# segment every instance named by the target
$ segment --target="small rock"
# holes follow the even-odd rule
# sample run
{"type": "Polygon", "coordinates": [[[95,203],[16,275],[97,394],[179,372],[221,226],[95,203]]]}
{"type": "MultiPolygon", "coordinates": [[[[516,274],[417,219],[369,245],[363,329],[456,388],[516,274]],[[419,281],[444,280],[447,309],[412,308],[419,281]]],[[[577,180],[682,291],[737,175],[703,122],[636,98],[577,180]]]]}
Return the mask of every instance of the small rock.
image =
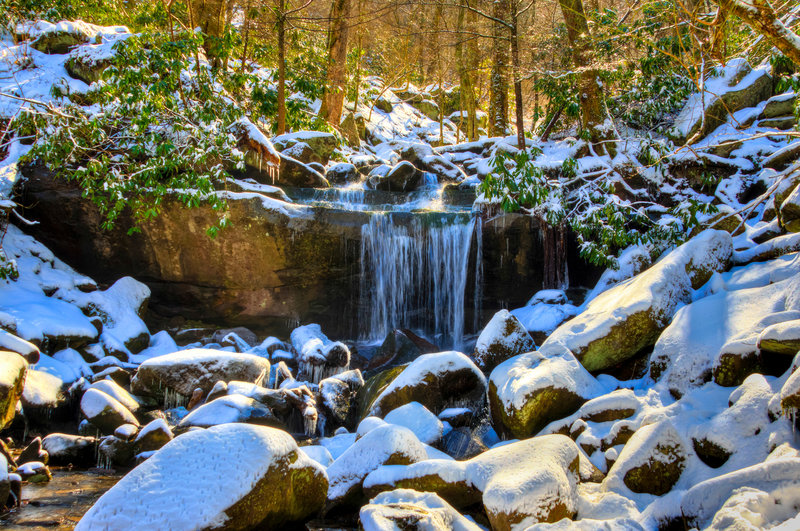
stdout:
{"type": "Polygon", "coordinates": [[[136,453],[148,452],[157,450],[173,439],[173,434],[165,420],[161,419],[155,419],[143,427],[139,432],[135,440],[136,453]]]}
{"type": "Polygon", "coordinates": [[[49,455],[47,451],[43,450],[42,445],[42,441],[40,437],[36,437],[29,444],[20,454],[16,461],[19,464],[23,464],[29,462],[40,462],[47,464],[49,460],[49,455]]]}
{"type": "Polygon", "coordinates": [[[43,450],[48,452],[50,462],[55,465],[65,466],[71,464],[79,466],[86,466],[94,464],[95,460],[95,449],[97,442],[97,438],[57,433],[53,433],[45,437],[42,441],[42,446],[43,450]]]}
{"type": "Polygon", "coordinates": [[[138,426],[138,422],[131,412],[121,403],[117,400],[104,392],[96,389],[89,389],[83,396],[80,403],[81,412],[92,425],[99,429],[101,433],[108,434],[112,433],[120,426],[124,424],[131,424],[138,426]]]}
{"type": "Polygon", "coordinates": [[[509,311],[504,309],[496,313],[478,337],[473,354],[473,358],[480,369],[485,373],[490,373],[496,366],[514,356],[535,350],[535,342],[516,317],[512,316],[509,311]]]}

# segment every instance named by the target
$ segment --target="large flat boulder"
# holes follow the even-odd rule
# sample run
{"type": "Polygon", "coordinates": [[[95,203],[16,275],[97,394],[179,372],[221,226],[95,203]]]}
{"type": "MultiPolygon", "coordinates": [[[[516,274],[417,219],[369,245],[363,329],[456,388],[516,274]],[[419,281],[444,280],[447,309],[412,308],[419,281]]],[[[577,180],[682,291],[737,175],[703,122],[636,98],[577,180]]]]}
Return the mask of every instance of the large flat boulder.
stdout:
{"type": "Polygon", "coordinates": [[[731,236],[725,231],[707,230],[672,251],[651,267],[630,280],[625,281],[600,294],[589,303],[583,312],[554,331],[544,344],[560,343],[568,348],[588,371],[598,371],[611,367],[634,356],[646,348],[653,345],[681,306],[691,301],[691,292],[705,283],[713,273],[726,270],[730,264],[733,251],[731,236]]]}
{"type": "Polygon", "coordinates": [[[201,388],[206,395],[218,381],[236,381],[253,382],[269,374],[270,365],[268,360],[258,356],[211,349],[190,349],[149,359],[142,363],[131,382],[131,389],[134,394],[163,399],[168,392],[176,393],[188,400],[196,388],[201,388]]]}
{"type": "Polygon", "coordinates": [[[291,524],[305,521],[322,509],[328,485],[326,473],[321,466],[301,452],[289,434],[273,428],[240,424],[227,424],[184,434],[168,443],[146,461],[132,470],[94,504],[77,525],[76,530],[123,528],[160,528],[167,522],[171,530],[242,529],[282,529],[291,524]]]}

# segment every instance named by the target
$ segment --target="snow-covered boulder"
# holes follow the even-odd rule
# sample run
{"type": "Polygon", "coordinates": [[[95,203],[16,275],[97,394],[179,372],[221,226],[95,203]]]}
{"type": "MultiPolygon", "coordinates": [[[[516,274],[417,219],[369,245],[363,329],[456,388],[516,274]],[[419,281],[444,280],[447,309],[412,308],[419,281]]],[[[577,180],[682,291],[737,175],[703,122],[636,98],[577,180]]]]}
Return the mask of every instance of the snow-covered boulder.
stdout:
{"type": "Polygon", "coordinates": [[[236,380],[253,382],[269,374],[270,364],[266,359],[258,356],[211,349],[190,349],[152,358],[140,364],[135,376],[131,382],[131,390],[135,395],[164,399],[166,394],[175,393],[187,400],[196,388],[200,388],[207,394],[218,380],[226,381],[236,380]]]}
{"type": "Polygon", "coordinates": [[[771,325],[764,329],[758,337],[758,348],[763,351],[771,352],[793,356],[800,350],[800,320],[791,320],[771,325]]]}
{"type": "Polygon", "coordinates": [[[379,494],[366,505],[361,508],[359,515],[361,528],[365,531],[388,531],[395,530],[399,531],[409,529],[409,523],[413,522],[413,528],[419,531],[480,531],[480,527],[459,513],[445,501],[435,494],[429,492],[423,493],[408,489],[398,489],[392,491],[379,494]]]}
{"type": "Polygon", "coordinates": [[[15,414],[16,404],[21,397],[23,392],[28,364],[22,356],[14,352],[4,351],[0,351],[0,430],[7,425],[13,420],[15,414]]]}
{"type": "Polygon", "coordinates": [[[443,432],[443,424],[440,420],[421,404],[417,402],[411,402],[390,411],[383,419],[387,423],[405,427],[411,430],[421,442],[431,445],[436,443],[441,439],[443,432]]]}
{"type": "Polygon", "coordinates": [[[324,469],[301,452],[290,435],[277,429],[240,424],[227,424],[203,430],[192,431],[173,440],[128,474],[98,500],[77,525],[76,530],[119,528],[154,528],[169,523],[169,528],[176,531],[224,528],[231,529],[247,529],[259,526],[265,529],[281,529],[290,524],[310,518],[322,508],[328,483],[324,469]]]}
{"type": "Polygon", "coordinates": [[[628,441],[604,481],[604,489],[624,493],[628,490],[637,493],[646,493],[659,496],[668,493],[679,479],[689,460],[689,450],[686,443],[669,420],[659,422],[642,427],[628,441]]]}
{"type": "Polygon", "coordinates": [[[510,358],[534,350],[536,346],[534,341],[518,319],[507,310],[503,309],[497,312],[488,323],[479,336],[472,356],[479,368],[488,374],[498,365],[510,358]]]}
{"type": "Polygon", "coordinates": [[[110,468],[112,465],[119,466],[127,466],[131,464],[134,457],[135,447],[134,442],[126,439],[120,438],[115,435],[110,435],[102,439],[98,447],[98,458],[105,466],[110,468]]]}
{"type": "Polygon", "coordinates": [[[97,34],[96,27],[79,20],[74,21],[62,21],[56,24],[50,24],[36,32],[37,36],[31,43],[31,47],[41,52],[49,54],[66,54],[74,46],[86,43],[95,38],[97,34]]]}
{"type": "Polygon", "coordinates": [[[70,463],[79,466],[87,466],[95,463],[95,449],[97,441],[94,437],[89,437],[57,433],[53,433],[46,436],[42,441],[42,447],[49,455],[49,462],[56,465],[69,465],[70,463]]]}
{"type": "Polygon", "coordinates": [[[767,67],[759,67],[754,70],[744,58],[737,58],[730,61],[721,71],[719,76],[710,78],[704,87],[704,92],[692,94],[676,119],[670,134],[677,142],[682,143],[696,134],[705,135],[726,122],[730,114],[748,107],[754,107],[772,95],[772,80],[767,67]]]}
{"type": "Polygon", "coordinates": [[[781,204],[779,210],[779,218],[781,226],[786,230],[790,232],[800,232],[800,187],[795,187],[793,191],[786,198],[781,204]]]}
{"type": "Polygon", "coordinates": [[[356,181],[359,176],[359,174],[355,166],[350,163],[336,163],[327,169],[325,176],[330,183],[336,185],[344,185],[356,181]]]}
{"type": "Polygon", "coordinates": [[[536,342],[542,342],[565,321],[578,313],[579,309],[569,302],[563,290],[541,290],[535,294],[524,307],[511,310],[511,315],[518,319],[524,328],[536,342]]]}
{"type": "Polygon", "coordinates": [[[330,340],[321,330],[320,324],[309,324],[297,328],[293,330],[290,337],[293,347],[298,353],[299,357],[298,361],[299,369],[305,379],[313,383],[318,383],[323,379],[345,371],[349,368],[350,358],[350,352],[347,346],[340,342],[330,340]]]}
{"type": "Polygon", "coordinates": [[[480,502],[482,493],[469,479],[467,463],[452,460],[434,459],[429,459],[407,465],[388,465],[382,466],[373,471],[364,479],[363,488],[368,497],[373,497],[382,492],[390,491],[396,488],[411,489],[422,492],[430,492],[435,493],[457,509],[468,507],[480,502]]]}
{"type": "Polygon", "coordinates": [[[116,428],[123,424],[132,424],[138,426],[138,421],[126,407],[116,399],[102,391],[90,388],[86,391],[81,399],[80,406],[81,412],[86,419],[103,434],[109,434],[114,432],[116,428]]]}
{"type": "Polygon", "coordinates": [[[134,441],[136,453],[155,451],[159,449],[173,439],[173,435],[171,430],[165,420],[159,418],[151,421],[142,428],[137,435],[134,441]]]}
{"type": "Polygon", "coordinates": [[[745,363],[748,354],[756,351],[758,334],[771,325],[788,320],[797,320],[800,302],[793,293],[800,288],[800,274],[791,278],[765,286],[719,292],[682,307],[656,343],[650,358],[650,376],[677,397],[709,380],[713,370],[717,364],[717,381],[730,385],[737,385],[746,374],[746,370],[738,370],[738,364],[745,369],[750,365],[745,363]],[[740,357],[741,364],[734,363],[735,359],[724,360],[718,364],[721,356],[732,357],[740,357]],[[734,370],[730,377],[722,373],[723,369],[734,370]]]}
{"type": "Polygon", "coordinates": [[[574,517],[577,511],[578,496],[576,487],[580,479],[580,451],[573,441],[567,437],[559,435],[547,435],[498,447],[470,460],[468,478],[482,493],[482,501],[493,530],[523,529],[528,526],[540,522],[552,522],[574,517]]]}
{"type": "MultiPolygon", "coordinates": [[[[772,460],[761,463],[703,481],[692,487],[682,496],[680,511],[687,525],[692,527],[705,528],[710,524],[715,515],[735,493],[742,492],[747,488],[767,492],[782,491],[786,493],[797,492],[800,482],[800,459],[791,457],[772,460]]],[[[759,526],[742,528],[755,530],[759,526]]],[[[796,510],[791,511],[796,515],[796,510]]]]}
{"type": "Polygon", "coordinates": [[[90,387],[90,388],[99,390],[114,398],[127,408],[131,413],[136,413],[141,406],[140,401],[112,379],[104,379],[94,382],[90,387]]]}
{"type": "Polygon", "coordinates": [[[330,485],[328,492],[328,506],[360,504],[363,500],[362,482],[368,474],[382,465],[407,464],[425,460],[427,456],[426,449],[410,430],[401,426],[383,425],[370,431],[342,453],[327,469],[330,485]]]}
{"type": "Polygon", "coordinates": [[[557,344],[547,344],[539,350],[516,356],[497,366],[490,375],[488,396],[493,425],[497,432],[519,438],[525,438],[534,435],[551,422],[571,415],[586,401],[599,395],[603,390],[599,384],[565,347],[557,344]]]}
{"type": "Polygon", "coordinates": [[[282,425],[269,408],[256,400],[239,394],[223,396],[194,409],[180,421],[179,427],[184,428],[195,426],[200,427],[208,427],[220,424],[231,423],[248,423],[274,426],[278,427],[282,425]]]}
{"type": "Polygon", "coordinates": [[[37,346],[4,330],[0,330],[0,350],[14,352],[23,356],[28,363],[33,364],[38,362],[40,355],[40,351],[37,346]]]}
{"type": "Polygon", "coordinates": [[[713,273],[725,270],[730,264],[733,248],[730,233],[708,229],[671,252],[650,268],[631,279],[623,282],[600,294],[588,304],[583,312],[557,329],[544,344],[561,343],[569,349],[588,371],[604,370],[636,355],[643,349],[653,345],[681,306],[691,301],[691,292],[705,283],[713,273]]]}
{"type": "Polygon", "coordinates": [[[330,424],[325,423],[328,428],[332,428],[349,425],[355,421],[356,405],[356,398],[358,391],[365,385],[360,369],[355,369],[324,379],[319,384],[319,392],[322,399],[321,404],[326,418],[330,424]]]}
{"type": "Polygon", "coordinates": [[[387,172],[385,176],[370,179],[370,186],[375,189],[397,192],[409,192],[414,190],[420,185],[422,178],[422,174],[411,162],[405,161],[401,161],[387,172]]]}
{"type": "Polygon", "coordinates": [[[324,176],[318,171],[309,165],[302,162],[288,155],[281,154],[280,159],[280,166],[277,179],[265,182],[263,184],[274,184],[278,185],[308,188],[327,188],[331,185],[324,176]]]}
{"type": "Polygon", "coordinates": [[[329,161],[334,151],[339,145],[338,139],[331,133],[316,131],[299,131],[294,133],[288,133],[274,137],[272,141],[276,149],[282,153],[300,143],[304,143],[310,147],[324,165],[329,161]]]}
{"type": "Polygon", "coordinates": [[[463,353],[449,351],[438,353],[422,355],[402,370],[380,393],[368,408],[370,415],[383,416],[395,408],[414,401],[419,402],[436,415],[451,405],[458,405],[478,410],[484,403],[486,391],[486,379],[476,365],[463,353]]]}
{"type": "Polygon", "coordinates": [[[26,375],[21,401],[26,418],[30,421],[34,421],[45,425],[63,415],[67,415],[71,412],[67,405],[67,383],[59,377],[50,373],[29,368],[26,375]]]}

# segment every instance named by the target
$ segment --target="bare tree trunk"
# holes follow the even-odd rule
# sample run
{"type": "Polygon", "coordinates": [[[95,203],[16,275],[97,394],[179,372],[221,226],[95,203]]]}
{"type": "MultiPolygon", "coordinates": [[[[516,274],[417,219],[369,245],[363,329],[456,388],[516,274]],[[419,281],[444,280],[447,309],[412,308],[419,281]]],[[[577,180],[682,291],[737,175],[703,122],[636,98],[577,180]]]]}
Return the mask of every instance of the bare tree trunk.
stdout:
{"type": "MultiPolygon", "coordinates": [[[[507,128],[508,112],[508,69],[509,29],[507,25],[496,21],[493,24],[493,59],[490,80],[489,136],[499,136],[504,135],[507,128]]],[[[509,0],[494,0],[492,17],[501,21],[508,21],[509,0]]]]}
{"type": "Polygon", "coordinates": [[[278,0],[278,5],[276,25],[278,53],[278,76],[277,99],[277,135],[286,133],[286,97],[285,54],[286,50],[285,39],[285,24],[286,20],[285,7],[285,0],[278,0]]]}
{"type": "Polygon", "coordinates": [[[578,71],[578,83],[582,128],[589,133],[590,139],[595,142],[605,139],[607,134],[601,127],[604,121],[604,107],[602,97],[602,91],[597,70],[594,64],[594,48],[583,7],[582,0],[559,0],[567,29],[568,37],[571,47],[573,64],[578,71]]]}
{"type": "Polygon", "coordinates": [[[319,115],[333,126],[338,127],[341,120],[345,94],[346,82],[346,61],[349,29],[347,20],[350,14],[351,0],[333,0],[330,13],[330,25],[328,37],[328,49],[329,53],[326,85],[324,91],[319,115]]]}
{"type": "Polygon", "coordinates": [[[250,3],[248,1],[244,3],[244,19],[242,28],[243,38],[243,46],[239,69],[242,73],[246,71],[246,67],[250,32],[250,3]]]}
{"type": "Polygon", "coordinates": [[[511,0],[511,51],[513,71],[513,80],[515,99],[515,112],[517,132],[517,144],[519,149],[525,149],[526,146],[524,132],[524,120],[521,69],[519,53],[518,19],[517,12],[518,7],[517,0],[511,0]]]}
{"type": "Polygon", "coordinates": [[[725,11],[738,17],[769,40],[771,44],[777,48],[793,62],[800,66],[800,37],[783,24],[768,0],[712,0],[725,11]]]}

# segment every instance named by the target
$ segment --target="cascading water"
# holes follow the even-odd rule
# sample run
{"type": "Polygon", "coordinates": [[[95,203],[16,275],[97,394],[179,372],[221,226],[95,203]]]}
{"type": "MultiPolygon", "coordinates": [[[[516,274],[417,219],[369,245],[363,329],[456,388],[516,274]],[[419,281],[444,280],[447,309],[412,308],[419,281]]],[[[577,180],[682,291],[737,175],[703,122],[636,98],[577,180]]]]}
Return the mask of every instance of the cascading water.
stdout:
{"type": "MultiPolygon", "coordinates": [[[[480,219],[465,214],[404,217],[401,221],[393,213],[374,213],[361,230],[361,339],[380,342],[394,328],[420,329],[441,347],[459,349],[463,343],[466,293],[468,281],[470,248],[474,233],[480,234],[480,219]]],[[[480,289],[480,256],[478,256],[475,272],[475,288],[480,289]]]]}

